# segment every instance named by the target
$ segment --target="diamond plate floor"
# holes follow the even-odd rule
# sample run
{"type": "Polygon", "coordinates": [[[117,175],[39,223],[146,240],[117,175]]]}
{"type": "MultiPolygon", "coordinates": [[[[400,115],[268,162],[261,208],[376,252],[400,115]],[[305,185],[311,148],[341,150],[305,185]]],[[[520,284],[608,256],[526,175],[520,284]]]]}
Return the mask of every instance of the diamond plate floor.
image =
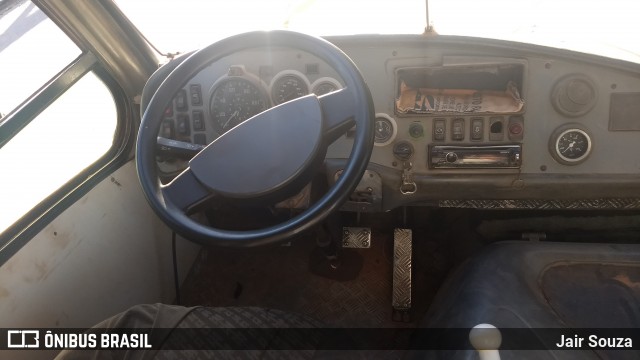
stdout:
{"type": "Polygon", "coordinates": [[[392,321],[392,309],[391,305],[392,281],[393,233],[380,233],[374,229],[372,235],[372,246],[368,249],[349,249],[362,257],[362,269],[355,279],[348,281],[338,281],[319,276],[309,271],[311,255],[315,247],[315,239],[299,239],[287,247],[256,249],[227,249],[213,248],[204,250],[182,289],[183,304],[187,305],[220,306],[257,306],[279,309],[308,315],[335,327],[398,327],[415,326],[425,311],[448,269],[448,263],[437,239],[425,240],[425,234],[414,233],[414,277],[412,323],[401,323],[392,321]]]}

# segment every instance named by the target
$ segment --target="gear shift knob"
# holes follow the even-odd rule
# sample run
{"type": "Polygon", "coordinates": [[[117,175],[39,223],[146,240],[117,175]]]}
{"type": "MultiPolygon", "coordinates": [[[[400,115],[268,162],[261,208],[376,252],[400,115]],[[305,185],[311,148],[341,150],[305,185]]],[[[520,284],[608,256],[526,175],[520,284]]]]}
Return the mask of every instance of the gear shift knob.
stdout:
{"type": "Polygon", "coordinates": [[[469,334],[469,338],[471,345],[477,350],[481,360],[500,360],[500,356],[498,350],[502,341],[501,331],[491,324],[480,324],[472,328],[469,334]]]}

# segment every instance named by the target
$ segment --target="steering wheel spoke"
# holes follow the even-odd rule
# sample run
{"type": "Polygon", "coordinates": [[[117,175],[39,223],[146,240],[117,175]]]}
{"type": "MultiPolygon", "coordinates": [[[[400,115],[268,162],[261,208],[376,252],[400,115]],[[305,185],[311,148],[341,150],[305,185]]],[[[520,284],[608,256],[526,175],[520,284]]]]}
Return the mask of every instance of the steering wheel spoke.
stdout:
{"type": "Polygon", "coordinates": [[[355,103],[356,99],[349,88],[344,88],[319,97],[320,103],[322,110],[325,131],[324,136],[327,144],[331,144],[355,125],[354,110],[357,106],[355,103]]]}
{"type": "Polygon", "coordinates": [[[186,213],[193,206],[208,198],[210,198],[215,195],[202,185],[196,178],[190,168],[187,168],[169,183],[161,187],[161,191],[166,203],[167,201],[173,206],[186,213]]]}

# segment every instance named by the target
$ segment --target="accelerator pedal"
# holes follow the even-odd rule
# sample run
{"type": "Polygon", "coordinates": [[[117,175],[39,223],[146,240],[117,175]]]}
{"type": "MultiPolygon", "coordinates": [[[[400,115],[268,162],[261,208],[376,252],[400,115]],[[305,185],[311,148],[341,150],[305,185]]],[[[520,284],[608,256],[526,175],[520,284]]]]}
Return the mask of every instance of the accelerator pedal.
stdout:
{"type": "Polygon", "coordinates": [[[393,281],[392,306],[394,310],[393,317],[393,321],[411,322],[409,311],[411,308],[411,280],[412,258],[412,230],[397,228],[394,231],[394,247],[393,270],[393,281]]]}

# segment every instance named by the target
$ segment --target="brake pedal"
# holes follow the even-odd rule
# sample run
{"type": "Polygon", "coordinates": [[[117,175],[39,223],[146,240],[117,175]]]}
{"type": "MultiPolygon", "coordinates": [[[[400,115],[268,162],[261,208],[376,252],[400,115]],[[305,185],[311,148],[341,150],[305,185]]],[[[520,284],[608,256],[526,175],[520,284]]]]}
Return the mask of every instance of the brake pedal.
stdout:
{"type": "Polygon", "coordinates": [[[394,310],[399,312],[408,313],[411,307],[411,279],[412,257],[412,230],[396,228],[394,231],[394,247],[393,270],[393,281],[392,304],[394,310]]]}
{"type": "Polygon", "coordinates": [[[363,227],[343,227],[342,246],[344,248],[371,248],[371,229],[363,227]]]}

